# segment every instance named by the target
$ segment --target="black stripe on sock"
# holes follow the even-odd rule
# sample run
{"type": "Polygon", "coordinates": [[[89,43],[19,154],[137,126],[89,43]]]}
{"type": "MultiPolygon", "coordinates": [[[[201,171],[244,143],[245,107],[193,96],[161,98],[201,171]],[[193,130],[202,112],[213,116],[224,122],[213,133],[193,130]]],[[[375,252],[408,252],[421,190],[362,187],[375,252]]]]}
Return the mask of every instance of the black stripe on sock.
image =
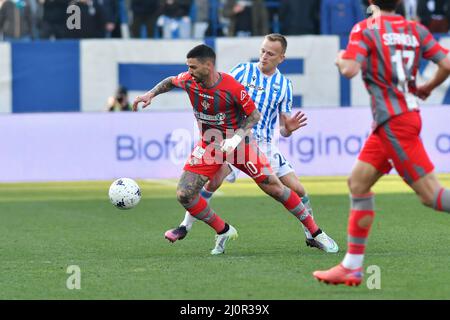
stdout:
{"type": "Polygon", "coordinates": [[[225,233],[229,230],[229,226],[226,222],[225,225],[224,229],[220,232],[218,234],[220,235],[225,233]]]}

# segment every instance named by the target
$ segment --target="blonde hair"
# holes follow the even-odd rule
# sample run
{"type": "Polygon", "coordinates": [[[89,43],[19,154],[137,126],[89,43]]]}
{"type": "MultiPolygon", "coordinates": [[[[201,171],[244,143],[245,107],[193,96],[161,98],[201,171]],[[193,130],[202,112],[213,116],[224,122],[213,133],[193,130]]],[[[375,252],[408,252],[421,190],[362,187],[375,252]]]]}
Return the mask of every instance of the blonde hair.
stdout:
{"type": "Polygon", "coordinates": [[[273,33],[265,36],[266,39],[273,42],[277,41],[280,42],[281,45],[283,50],[283,54],[286,52],[287,48],[287,41],[285,37],[285,36],[282,35],[277,33],[273,33]]]}

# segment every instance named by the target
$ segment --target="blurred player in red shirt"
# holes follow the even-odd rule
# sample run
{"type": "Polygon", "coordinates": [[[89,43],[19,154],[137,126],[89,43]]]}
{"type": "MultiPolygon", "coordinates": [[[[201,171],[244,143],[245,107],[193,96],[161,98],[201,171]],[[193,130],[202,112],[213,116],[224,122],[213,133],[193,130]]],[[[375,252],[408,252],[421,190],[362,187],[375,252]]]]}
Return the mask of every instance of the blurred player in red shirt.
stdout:
{"type": "Polygon", "coordinates": [[[314,237],[322,233],[297,194],[290,189],[284,186],[276,176],[272,174],[270,164],[264,154],[260,152],[252,137],[250,130],[260,119],[260,114],[244,87],[230,75],[219,72],[215,69],[215,62],[216,56],[214,50],[205,45],[200,45],[193,48],[187,55],[188,72],[182,73],[175,77],[169,77],[161,82],[145,94],[136,98],[133,104],[133,110],[137,112],[138,104],[142,102],[144,108],[149,105],[155,96],[169,91],[176,87],[180,87],[188,93],[200,130],[201,138],[185,165],[184,170],[177,187],[177,199],[191,215],[211,226],[217,232],[215,248],[210,253],[214,255],[224,253],[227,242],[237,237],[236,229],[222,220],[199,193],[208,180],[213,178],[225,161],[233,165],[251,177],[262,190],[284,205],[308,230],[314,237]]]}
{"type": "Polygon", "coordinates": [[[403,179],[416,193],[423,204],[436,210],[450,212],[450,190],[442,187],[433,171],[434,167],[429,158],[420,138],[421,120],[416,97],[426,99],[436,87],[446,80],[450,72],[450,61],[447,56],[448,50],[442,47],[424,26],[414,21],[408,21],[394,12],[399,0],[371,0],[373,16],[357,24],[352,29],[347,49],[339,53],[336,62],[340,72],[348,78],[352,78],[361,70],[366,87],[370,95],[372,112],[374,121],[372,134],[367,139],[349,179],[349,187],[351,194],[351,206],[348,227],[348,249],[342,263],[326,271],[317,271],[313,274],[318,280],[334,284],[359,285],[362,279],[364,253],[369,233],[374,217],[374,195],[370,189],[380,178],[394,167],[403,179]],[[437,63],[438,69],[431,79],[423,85],[416,87],[416,77],[421,57],[437,63]]]}

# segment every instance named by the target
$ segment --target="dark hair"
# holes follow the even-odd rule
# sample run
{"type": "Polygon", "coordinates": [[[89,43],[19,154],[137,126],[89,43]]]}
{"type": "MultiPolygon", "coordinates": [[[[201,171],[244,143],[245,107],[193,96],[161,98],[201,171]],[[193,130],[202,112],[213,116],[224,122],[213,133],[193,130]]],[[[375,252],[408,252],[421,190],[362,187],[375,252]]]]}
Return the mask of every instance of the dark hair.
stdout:
{"type": "Polygon", "coordinates": [[[276,41],[280,42],[280,43],[282,47],[283,53],[285,53],[287,48],[287,41],[285,37],[285,36],[282,35],[277,33],[273,33],[265,36],[265,38],[269,40],[270,41],[274,42],[276,41]]]}
{"type": "Polygon", "coordinates": [[[128,91],[127,88],[123,86],[119,86],[116,92],[115,98],[117,99],[120,104],[123,100],[125,96],[127,96],[128,91]]]}
{"type": "Polygon", "coordinates": [[[374,0],[373,3],[374,5],[378,6],[381,10],[390,11],[394,11],[400,1],[398,0],[374,0]]]}
{"type": "Polygon", "coordinates": [[[210,47],[206,45],[202,44],[195,47],[188,52],[187,57],[188,59],[193,58],[204,61],[204,60],[209,59],[215,64],[216,59],[216,55],[213,49],[210,47]]]}

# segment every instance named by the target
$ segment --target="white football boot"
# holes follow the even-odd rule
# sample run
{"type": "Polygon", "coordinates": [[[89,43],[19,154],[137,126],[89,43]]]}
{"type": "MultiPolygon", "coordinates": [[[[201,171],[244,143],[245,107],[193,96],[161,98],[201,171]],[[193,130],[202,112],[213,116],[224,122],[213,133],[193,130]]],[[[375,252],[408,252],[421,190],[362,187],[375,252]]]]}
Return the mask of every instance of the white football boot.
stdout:
{"type": "Polygon", "coordinates": [[[321,233],[314,238],[315,242],[318,244],[319,248],[320,249],[328,253],[337,253],[339,250],[339,248],[335,241],[324,232],[322,230],[322,233],[321,233]]]}
{"type": "Polygon", "coordinates": [[[215,236],[216,244],[215,242],[215,247],[211,252],[212,255],[217,255],[221,254],[225,252],[225,248],[227,244],[227,242],[231,239],[235,240],[238,236],[237,230],[233,227],[234,226],[229,225],[229,229],[226,233],[218,235],[215,236]]]}

